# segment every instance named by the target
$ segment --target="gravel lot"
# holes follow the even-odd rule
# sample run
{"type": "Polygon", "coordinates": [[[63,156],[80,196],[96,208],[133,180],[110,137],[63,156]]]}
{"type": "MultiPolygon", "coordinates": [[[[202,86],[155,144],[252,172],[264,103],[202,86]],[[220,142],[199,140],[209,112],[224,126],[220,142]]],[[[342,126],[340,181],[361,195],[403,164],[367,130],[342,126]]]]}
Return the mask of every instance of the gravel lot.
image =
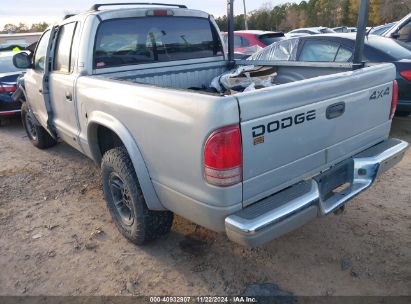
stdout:
{"type": "MultiPolygon", "coordinates": [[[[106,209],[98,169],[93,162],[65,144],[43,151],[38,150],[30,144],[18,120],[13,120],[0,127],[0,295],[208,295],[241,294],[251,284],[273,283],[281,289],[296,295],[411,295],[411,150],[402,163],[382,177],[373,188],[350,203],[343,215],[320,218],[300,229],[258,249],[247,249],[232,243],[224,236],[199,227],[180,217],[176,217],[172,232],[164,238],[145,247],[137,247],[129,243],[118,233],[106,209]]],[[[411,141],[411,117],[395,119],[392,136],[411,141]]]]}

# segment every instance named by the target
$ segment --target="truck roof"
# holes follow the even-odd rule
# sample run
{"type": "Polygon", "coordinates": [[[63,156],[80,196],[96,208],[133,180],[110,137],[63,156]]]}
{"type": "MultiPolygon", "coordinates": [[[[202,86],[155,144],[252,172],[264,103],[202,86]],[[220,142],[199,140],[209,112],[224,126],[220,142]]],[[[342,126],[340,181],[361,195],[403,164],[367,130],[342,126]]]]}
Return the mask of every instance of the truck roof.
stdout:
{"type": "Polygon", "coordinates": [[[187,8],[187,6],[185,5],[178,4],[160,3],[144,3],[138,2],[140,3],[110,3],[98,4],[94,4],[90,9],[90,11],[97,11],[100,7],[105,6],[114,6],[131,5],[156,6],[179,7],[177,8],[187,8]]]}
{"type": "Polygon", "coordinates": [[[166,9],[168,11],[172,12],[172,16],[193,17],[205,18],[209,18],[210,15],[207,13],[199,10],[189,9],[186,6],[177,4],[175,5],[159,3],[117,3],[111,4],[96,4],[92,6],[90,10],[81,13],[70,17],[64,20],[77,20],[80,18],[84,18],[91,15],[97,16],[103,20],[119,18],[139,17],[143,17],[147,16],[147,12],[157,9],[162,10],[166,9]],[[104,9],[99,9],[100,7],[104,7],[104,9]]]}

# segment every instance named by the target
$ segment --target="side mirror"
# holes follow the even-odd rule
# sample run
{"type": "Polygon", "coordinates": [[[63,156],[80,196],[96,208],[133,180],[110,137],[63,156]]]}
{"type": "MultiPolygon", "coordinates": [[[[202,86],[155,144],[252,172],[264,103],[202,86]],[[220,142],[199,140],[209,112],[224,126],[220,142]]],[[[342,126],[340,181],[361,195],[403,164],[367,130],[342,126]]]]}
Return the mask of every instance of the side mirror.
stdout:
{"type": "Polygon", "coordinates": [[[396,39],[400,38],[400,34],[397,32],[395,32],[391,34],[391,38],[396,39]]]}
{"type": "Polygon", "coordinates": [[[23,69],[28,69],[32,67],[31,58],[32,57],[25,52],[21,52],[16,54],[13,56],[13,63],[16,68],[23,69]]]}

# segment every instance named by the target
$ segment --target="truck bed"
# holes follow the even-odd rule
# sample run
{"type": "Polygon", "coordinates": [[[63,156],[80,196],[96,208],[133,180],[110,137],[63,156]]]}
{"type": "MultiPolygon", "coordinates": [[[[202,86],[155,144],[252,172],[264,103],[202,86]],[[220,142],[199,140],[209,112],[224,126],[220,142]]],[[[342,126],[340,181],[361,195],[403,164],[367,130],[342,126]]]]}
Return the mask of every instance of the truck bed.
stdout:
{"type": "MultiPolygon", "coordinates": [[[[151,68],[137,69],[128,71],[105,74],[101,74],[100,77],[107,78],[114,80],[123,81],[141,84],[146,84],[161,87],[188,90],[194,90],[200,93],[206,93],[214,95],[205,89],[210,86],[212,79],[232,69],[228,67],[226,61],[218,61],[216,62],[209,62],[186,65],[172,66],[163,66],[159,68],[151,68]]],[[[289,65],[285,64],[275,67],[277,74],[274,80],[275,85],[283,84],[321,76],[340,73],[348,70],[348,68],[340,67],[318,67],[298,65],[294,63],[289,63],[289,65]]]]}

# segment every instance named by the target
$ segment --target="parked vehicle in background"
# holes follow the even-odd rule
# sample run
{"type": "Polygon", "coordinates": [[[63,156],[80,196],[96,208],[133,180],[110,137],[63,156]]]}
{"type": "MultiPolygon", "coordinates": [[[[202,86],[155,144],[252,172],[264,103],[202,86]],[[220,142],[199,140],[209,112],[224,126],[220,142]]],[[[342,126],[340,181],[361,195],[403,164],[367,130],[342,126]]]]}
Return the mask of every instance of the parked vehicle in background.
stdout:
{"type": "Polygon", "coordinates": [[[368,34],[373,35],[377,35],[382,36],[397,23],[395,22],[391,23],[386,24],[371,28],[368,32],[368,34]]]}
{"type": "Polygon", "coordinates": [[[344,26],[342,27],[338,27],[332,28],[333,31],[339,33],[348,33],[348,28],[344,26]]]}
{"type": "MultiPolygon", "coordinates": [[[[306,36],[283,41],[276,43],[253,55],[248,59],[269,60],[284,60],[297,61],[320,62],[349,62],[353,60],[353,55],[356,36],[352,34],[330,34],[311,36],[306,36]],[[283,57],[286,52],[289,56],[283,57]],[[276,53],[277,49],[282,51],[276,53]]],[[[363,54],[365,62],[374,63],[391,62],[396,66],[397,70],[396,80],[399,86],[399,97],[397,109],[397,113],[407,115],[411,113],[411,45],[404,43],[400,41],[378,36],[371,35],[365,38],[364,52],[363,54]]]]}
{"type": "Polygon", "coordinates": [[[136,8],[105,9],[116,4],[95,5],[86,12],[66,19],[43,34],[33,57],[21,52],[14,58],[19,67],[28,69],[23,79],[27,99],[22,108],[22,120],[29,139],[36,147],[44,149],[55,145],[59,138],[94,160],[100,167],[105,198],[114,223],[126,238],[136,244],[141,245],[170,231],[174,213],[212,230],[226,233],[231,240],[247,246],[258,246],[297,228],[320,215],[326,215],[340,209],[350,200],[370,187],[376,178],[401,160],[408,146],[406,142],[389,138],[396,101],[395,67],[389,63],[354,70],[350,63],[345,68],[332,64],[322,67],[284,62],[280,65],[255,66],[246,62],[241,66],[233,66],[232,45],[227,56],[217,24],[210,14],[178,5],[153,4],[136,8]],[[248,84],[264,74],[265,85],[248,84]],[[228,75],[234,75],[231,88],[223,87],[228,75]],[[370,97],[378,93],[377,102],[370,102],[370,97]],[[247,83],[247,87],[239,86],[242,81],[247,83]]]}
{"type": "Polygon", "coordinates": [[[4,44],[0,45],[0,52],[13,51],[17,52],[23,50],[25,50],[28,46],[28,44],[24,43],[22,44],[4,44]]]}
{"type": "Polygon", "coordinates": [[[336,32],[331,29],[326,27],[312,27],[308,28],[302,28],[293,30],[287,33],[288,38],[289,37],[293,37],[307,35],[313,35],[329,33],[334,33],[336,32]]]}
{"type": "Polygon", "coordinates": [[[17,33],[15,34],[0,34],[0,51],[5,51],[9,50],[9,51],[21,49],[22,50],[26,49],[27,47],[38,40],[42,34],[43,33],[17,33]]]}
{"type": "MultiPolygon", "coordinates": [[[[286,38],[283,32],[260,31],[254,30],[249,30],[245,31],[234,31],[234,44],[235,52],[240,53],[244,53],[248,51],[250,47],[257,46],[263,48],[275,42],[276,42],[286,38]]],[[[227,44],[227,33],[223,33],[225,43],[227,44]]]]}
{"type": "Polygon", "coordinates": [[[6,52],[0,52],[0,121],[6,117],[20,115],[21,109],[21,102],[13,100],[12,95],[16,90],[17,80],[19,76],[23,73],[23,70],[16,68],[13,64],[13,56],[17,53],[8,51],[6,52]]]}
{"type": "Polygon", "coordinates": [[[353,27],[348,27],[344,26],[342,27],[338,27],[331,29],[335,32],[340,33],[346,33],[357,32],[357,28],[353,27]]]}
{"type": "Polygon", "coordinates": [[[411,13],[409,14],[399,21],[390,29],[383,34],[384,37],[392,38],[406,43],[411,44],[411,13]]]}

